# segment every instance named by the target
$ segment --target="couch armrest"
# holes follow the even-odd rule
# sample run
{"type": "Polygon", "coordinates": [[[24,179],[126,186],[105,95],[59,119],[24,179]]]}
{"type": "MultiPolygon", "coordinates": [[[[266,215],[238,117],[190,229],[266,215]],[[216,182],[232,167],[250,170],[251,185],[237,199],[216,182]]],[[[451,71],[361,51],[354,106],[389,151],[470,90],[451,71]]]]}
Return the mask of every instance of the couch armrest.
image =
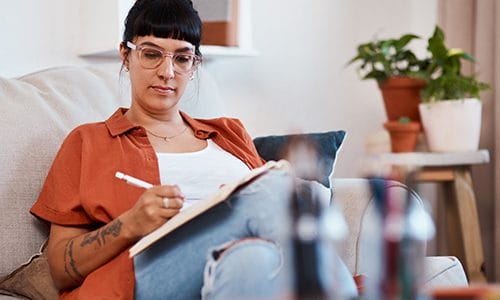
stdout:
{"type": "Polygon", "coordinates": [[[350,271],[354,274],[356,273],[357,265],[357,260],[358,240],[362,226],[363,215],[371,199],[371,194],[367,179],[355,178],[332,179],[333,199],[333,205],[335,205],[343,215],[347,224],[349,231],[348,235],[343,244],[343,251],[340,251],[340,255],[350,271]]]}
{"type": "Polygon", "coordinates": [[[429,256],[431,257],[426,257],[424,262],[426,271],[423,277],[422,287],[423,291],[431,291],[436,288],[443,287],[461,287],[468,286],[468,283],[465,272],[461,263],[456,257],[450,256],[429,256]]]}
{"type": "MultiPolygon", "coordinates": [[[[374,211],[373,203],[373,199],[368,180],[363,178],[341,178],[332,180],[333,194],[333,203],[343,214],[347,224],[349,232],[347,237],[343,244],[343,248],[341,252],[341,256],[349,269],[354,274],[364,273],[369,264],[369,258],[361,253],[368,253],[371,251],[362,248],[363,243],[361,242],[367,235],[367,226],[371,226],[364,221],[366,213],[374,211]]],[[[387,185],[387,191],[391,196],[397,199],[406,199],[408,192],[410,192],[412,197],[412,201],[416,201],[418,207],[423,208],[423,203],[419,196],[414,192],[401,183],[394,181],[390,181],[387,185]]],[[[425,248],[426,244],[421,245],[425,248]]]]}

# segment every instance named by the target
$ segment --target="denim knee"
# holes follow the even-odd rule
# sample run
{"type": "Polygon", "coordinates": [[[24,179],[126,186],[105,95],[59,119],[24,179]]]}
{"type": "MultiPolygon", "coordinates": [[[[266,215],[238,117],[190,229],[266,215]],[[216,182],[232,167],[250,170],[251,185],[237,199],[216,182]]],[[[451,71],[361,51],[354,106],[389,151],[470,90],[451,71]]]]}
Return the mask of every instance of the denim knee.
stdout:
{"type": "Polygon", "coordinates": [[[283,286],[280,277],[280,272],[283,267],[283,255],[280,247],[276,243],[260,238],[247,238],[240,240],[226,243],[213,249],[209,254],[204,274],[204,284],[202,290],[202,299],[257,299],[261,298],[270,299],[279,294],[283,286]]]}

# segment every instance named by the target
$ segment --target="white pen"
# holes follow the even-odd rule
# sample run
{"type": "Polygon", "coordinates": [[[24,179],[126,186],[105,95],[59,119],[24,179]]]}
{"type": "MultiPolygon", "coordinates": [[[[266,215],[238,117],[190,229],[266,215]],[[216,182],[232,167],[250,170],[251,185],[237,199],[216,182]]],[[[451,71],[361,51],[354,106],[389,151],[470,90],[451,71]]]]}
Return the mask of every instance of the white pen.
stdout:
{"type": "Polygon", "coordinates": [[[153,185],[149,183],[144,181],[125,174],[120,172],[116,172],[115,174],[115,178],[116,177],[127,182],[129,184],[139,187],[147,189],[148,189],[154,186],[153,185]]]}

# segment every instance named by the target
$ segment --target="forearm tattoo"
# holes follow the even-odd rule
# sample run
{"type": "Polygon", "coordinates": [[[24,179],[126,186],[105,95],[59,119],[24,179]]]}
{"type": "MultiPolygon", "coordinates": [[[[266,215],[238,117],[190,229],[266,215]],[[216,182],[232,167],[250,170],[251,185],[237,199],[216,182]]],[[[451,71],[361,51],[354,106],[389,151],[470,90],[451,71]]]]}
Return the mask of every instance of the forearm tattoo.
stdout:
{"type": "Polygon", "coordinates": [[[90,233],[86,235],[80,245],[82,247],[97,242],[98,245],[101,246],[105,245],[106,241],[106,236],[110,235],[114,237],[116,237],[120,234],[121,230],[122,222],[118,219],[114,221],[108,226],[98,230],[94,233],[90,233]]]}
{"type": "MultiPolygon", "coordinates": [[[[85,235],[79,247],[83,247],[89,245],[95,242],[100,246],[105,245],[107,236],[111,236],[116,237],[120,235],[122,224],[121,220],[116,220],[107,226],[98,230],[93,233],[89,233],[85,235]]],[[[73,239],[66,244],[64,251],[64,271],[72,280],[77,281],[84,278],[78,269],[75,261],[73,253],[74,243],[73,239]]]]}
{"type": "Polygon", "coordinates": [[[76,265],[73,254],[73,245],[74,241],[70,240],[66,245],[64,253],[64,265],[65,273],[72,279],[76,281],[80,278],[83,278],[76,265]],[[70,272],[72,270],[73,274],[70,272]],[[77,277],[73,276],[76,275],[77,277]],[[70,268],[67,267],[69,266],[70,268]]]}

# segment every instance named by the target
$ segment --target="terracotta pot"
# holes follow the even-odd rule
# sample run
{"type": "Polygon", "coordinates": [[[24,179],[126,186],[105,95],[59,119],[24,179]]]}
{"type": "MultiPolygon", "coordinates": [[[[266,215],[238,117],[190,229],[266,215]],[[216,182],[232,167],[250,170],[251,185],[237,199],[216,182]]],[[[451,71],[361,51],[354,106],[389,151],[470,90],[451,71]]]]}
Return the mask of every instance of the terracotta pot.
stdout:
{"type": "Polygon", "coordinates": [[[388,120],[398,120],[402,117],[408,117],[413,121],[420,122],[420,116],[418,106],[421,102],[420,91],[425,85],[425,81],[407,77],[394,77],[386,80],[379,85],[382,95],[388,120]]]}
{"type": "Polygon", "coordinates": [[[384,123],[384,127],[389,133],[391,142],[391,146],[392,152],[410,152],[414,151],[417,143],[418,134],[419,136],[421,130],[421,126],[419,122],[401,123],[397,121],[389,121],[384,123]]]}

